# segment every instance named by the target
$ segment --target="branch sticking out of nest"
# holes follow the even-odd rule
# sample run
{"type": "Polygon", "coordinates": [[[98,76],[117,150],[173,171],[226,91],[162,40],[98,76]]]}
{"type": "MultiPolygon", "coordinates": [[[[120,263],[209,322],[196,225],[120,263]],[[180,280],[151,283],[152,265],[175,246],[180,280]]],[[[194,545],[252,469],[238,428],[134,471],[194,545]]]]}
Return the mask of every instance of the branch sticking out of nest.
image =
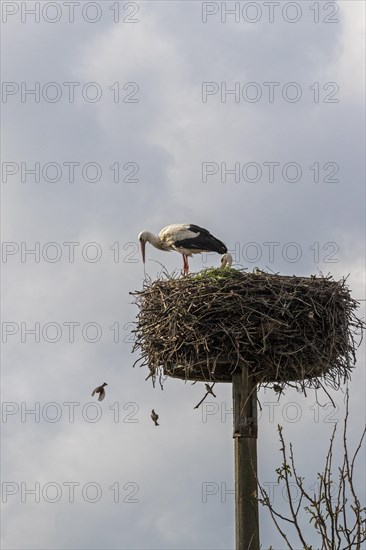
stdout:
{"type": "Polygon", "coordinates": [[[357,301],[351,298],[345,279],[336,282],[331,276],[306,278],[263,273],[246,273],[242,271],[213,269],[183,278],[169,277],[145,283],[143,290],[132,293],[139,308],[134,349],[142,353],[136,363],[149,367],[151,373],[161,380],[164,375],[185,379],[212,382],[231,382],[233,372],[242,365],[248,365],[250,374],[261,385],[289,385],[303,391],[307,388],[331,387],[336,389],[349,378],[355,361],[355,352],[361,340],[364,323],[356,317],[357,301]]]}

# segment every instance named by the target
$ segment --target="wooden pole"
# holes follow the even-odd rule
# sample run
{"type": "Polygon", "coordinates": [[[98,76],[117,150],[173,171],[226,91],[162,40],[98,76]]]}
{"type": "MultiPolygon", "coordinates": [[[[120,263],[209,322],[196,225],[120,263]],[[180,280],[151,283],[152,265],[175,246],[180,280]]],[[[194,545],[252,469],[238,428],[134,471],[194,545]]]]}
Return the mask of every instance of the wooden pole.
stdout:
{"type": "Polygon", "coordinates": [[[255,497],[257,493],[257,435],[258,431],[257,422],[257,398],[256,385],[253,380],[248,374],[248,368],[244,365],[241,370],[233,375],[233,397],[234,427],[235,481],[236,532],[236,550],[259,550],[259,534],[258,503],[255,497]]]}

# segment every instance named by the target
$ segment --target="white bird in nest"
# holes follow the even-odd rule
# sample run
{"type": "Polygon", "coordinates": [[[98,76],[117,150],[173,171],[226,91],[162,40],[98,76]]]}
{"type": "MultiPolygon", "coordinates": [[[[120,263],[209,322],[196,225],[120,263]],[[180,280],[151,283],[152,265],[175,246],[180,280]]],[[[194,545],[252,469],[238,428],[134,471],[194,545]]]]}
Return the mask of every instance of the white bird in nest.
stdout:
{"type": "Polygon", "coordinates": [[[148,231],[141,232],[138,236],[141,248],[143,262],[145,265],[145,246],[147,241],[157,249],[165,251],[177,251],[183,255],[183,272],[186,276],[189,270],[188,257],[198,253],[207,252],[215,252],[221,254],[221,268],[231,267],[233,260],[231,254],[228,253],[226,245],[221,241],[215,237],[207,230],[199,226],[192,224],[174,224],[164,227],[157,236],[148,231]]]}

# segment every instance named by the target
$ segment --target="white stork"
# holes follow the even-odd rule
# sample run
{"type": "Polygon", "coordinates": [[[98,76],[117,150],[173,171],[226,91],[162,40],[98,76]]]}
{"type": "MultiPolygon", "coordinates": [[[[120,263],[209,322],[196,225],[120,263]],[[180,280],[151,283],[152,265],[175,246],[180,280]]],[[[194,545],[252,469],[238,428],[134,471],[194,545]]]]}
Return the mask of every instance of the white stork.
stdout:
{"type": "Polygon", "coordinates": [[[216,252],[223,255],[221,259],[221,267],[230,267],[232,264],[232,257],[227,251],[225,244],[216,238],[207,230],[199,226],[192,224],[175,224],[164,227],[157,236],[148,231],[141,232],[138,237],[141,247],[143,263],[145,263],[145,246],[147,241],[156,248],[165,251],[177,251],[183,255],[183,272],[186,276],[189,270],[188,257],[198,253],[207,252],[216,252]]]}

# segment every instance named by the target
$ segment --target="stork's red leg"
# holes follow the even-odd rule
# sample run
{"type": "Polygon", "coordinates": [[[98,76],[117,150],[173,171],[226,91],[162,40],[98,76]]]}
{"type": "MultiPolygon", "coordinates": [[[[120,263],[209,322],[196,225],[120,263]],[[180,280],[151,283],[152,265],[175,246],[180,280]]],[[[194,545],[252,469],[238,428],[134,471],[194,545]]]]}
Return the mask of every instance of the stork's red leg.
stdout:
{"type": "Polygon", "coordinates": [[[188,258],[187,255],[183,254],[184,268],[183,272],[185,276],[188,275],[189,266],[188,262],[188,258]]]}

